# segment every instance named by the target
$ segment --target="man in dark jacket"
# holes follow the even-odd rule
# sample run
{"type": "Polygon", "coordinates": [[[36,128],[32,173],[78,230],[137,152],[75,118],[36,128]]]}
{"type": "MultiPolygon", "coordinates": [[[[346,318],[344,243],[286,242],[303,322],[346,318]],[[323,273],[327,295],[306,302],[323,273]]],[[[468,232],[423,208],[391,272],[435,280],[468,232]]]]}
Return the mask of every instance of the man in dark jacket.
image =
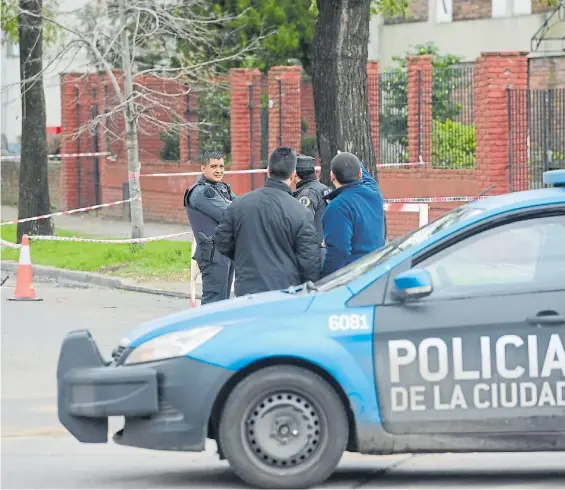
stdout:
{"type": "Polygon", "coordinates": [[[331,166],[331,177],[336,189],[325,197],[329,202],[322,220],[326,250],[321,276],[324,277],[385,245],[384,201],[377,183],[370,175],[360,161],[353,153],[341,152],[332,159],[331,166]]]}
{"type": "Polygon", "coordinates": [[[197,243],[193,258],[197,262],[202,275],[202,294],[201,305],[229,298],[234,274],[234,270],[231,261],[217,250],[215,244],[215,228],[221,219],[226,209],[236,197],[229,185],[223,182],[224,172],[224,154],[217,150],[207,150],[202,153],[201,162],[202,176],[184,194],[184,206],[197,243]]]}
{"type": "MultiPolygon", "coordinates": [[[[322,217],[326,208],[327,204],[324,197],[332,191],[329,188],[318,180],[315,170],[315,162],[313,157],[304,155],[298,155],[297,160],[295,184],[296,182],[296,189],[293,196],[308,209],[313,213],[316,229],[319,239],[320,246],[322,247],[323,239],[322,217]]],[[[323,259],[323,248],[321,248],[323,259]]]]}
{"type": "Polygon", "coordinates": [[[238,273],[235,283],[235,293],[238,297],[244,295],[282,289],[319,279],[321,260],[319,250],[320,245],[314,224],[313,214],[294,198],[290,187],[295,175],[297,155],[290,147],[279,147],[270,154],[268,168],[268,177],[264,186],[239,197],[233,204],[229,206],[216,230],[216,241],[218,250],[234,261],[238,273]]]}

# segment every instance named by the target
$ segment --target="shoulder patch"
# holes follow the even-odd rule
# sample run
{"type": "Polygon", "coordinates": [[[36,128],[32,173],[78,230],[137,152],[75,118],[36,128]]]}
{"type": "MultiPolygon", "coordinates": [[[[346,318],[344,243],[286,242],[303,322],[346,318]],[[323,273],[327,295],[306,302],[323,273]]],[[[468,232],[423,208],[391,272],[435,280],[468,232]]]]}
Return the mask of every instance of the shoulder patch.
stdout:
{"type": "Polygon", "coordinates": [[[310,198],[306,196],[303,196],[298,199],[300,203],[307,207],[310,207],[311,203],[311,202],[310,198]]]}
{"type": "Polygon", "coordinates": [[[214,197],[216,193],[212,187],[208,185],[204,191],[204,196],[208,198],[212,198],[214,197]]]}

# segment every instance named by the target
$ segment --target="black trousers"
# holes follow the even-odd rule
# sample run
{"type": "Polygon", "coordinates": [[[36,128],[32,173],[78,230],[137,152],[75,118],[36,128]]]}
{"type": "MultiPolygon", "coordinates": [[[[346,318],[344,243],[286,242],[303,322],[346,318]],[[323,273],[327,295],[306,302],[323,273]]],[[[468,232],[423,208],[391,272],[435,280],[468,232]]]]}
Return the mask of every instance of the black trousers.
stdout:
{"type": "Polygon", "coordinates": [[[234,276],[234,270],[233,263],[230,259],[220,254],[216,249],[212,260],[200,260],[198,263],[202,277],[202,296],[201,303],[202,305],[222,300],[229,299],[234,276]]]}

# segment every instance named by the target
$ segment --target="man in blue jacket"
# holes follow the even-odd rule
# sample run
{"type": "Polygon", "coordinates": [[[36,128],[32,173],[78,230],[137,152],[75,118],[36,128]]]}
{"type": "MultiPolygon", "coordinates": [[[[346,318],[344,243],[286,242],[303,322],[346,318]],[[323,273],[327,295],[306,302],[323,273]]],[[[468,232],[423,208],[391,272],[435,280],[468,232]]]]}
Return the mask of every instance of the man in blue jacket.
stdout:
{"type": "Polygon", "coordinates": [[[332,159],[330,177],[336,189],[325,197],[329,202],[322,220],[326,253],[321,276],[324,277],[383,246],[385,242],[385,234],[384,201],[377,183],[367,171],[362,163],[353,153],[341,152],[332,159]]]}

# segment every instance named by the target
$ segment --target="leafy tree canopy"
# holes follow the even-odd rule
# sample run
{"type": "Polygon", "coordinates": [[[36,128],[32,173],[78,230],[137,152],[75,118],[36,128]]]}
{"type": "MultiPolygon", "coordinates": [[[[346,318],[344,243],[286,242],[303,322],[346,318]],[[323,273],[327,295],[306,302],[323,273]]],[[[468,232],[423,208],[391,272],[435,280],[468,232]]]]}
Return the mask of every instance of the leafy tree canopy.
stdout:
{"type": "MultiPolygon", "coordinates": [[[[19,15],[20,11],[19,4],[19,0],[0,0],[0,7],[1,31],[8,41],[16,45],[19,41],[19,15]]],[[[44,43],[48,46],[56,43],[62,33],[55,24],[48,22],[44,22],[43,29],[43,33],[44,43]]],[[[45,17],[52,18],[55,14],[59,5],[58,0],[44,0],[43,11],[45,17]]]]}
{"type": "Polygon", "coordinates": [[[268,70],[271,66],[292,64],[300,62],[308,72],[310,68],[310,54],[316,16],[310,9],[310,0],[215,0],[214,9],[218,14],[229,15],[240,15],[228,26],[231,30],[236,28],[234,41],[244,46],[248,43],[250,39],[258,35],[266,36],[262,41],[262,49],[248,58],[246,65],[250,67],[257,67],[263,71],[268,70]]]}

